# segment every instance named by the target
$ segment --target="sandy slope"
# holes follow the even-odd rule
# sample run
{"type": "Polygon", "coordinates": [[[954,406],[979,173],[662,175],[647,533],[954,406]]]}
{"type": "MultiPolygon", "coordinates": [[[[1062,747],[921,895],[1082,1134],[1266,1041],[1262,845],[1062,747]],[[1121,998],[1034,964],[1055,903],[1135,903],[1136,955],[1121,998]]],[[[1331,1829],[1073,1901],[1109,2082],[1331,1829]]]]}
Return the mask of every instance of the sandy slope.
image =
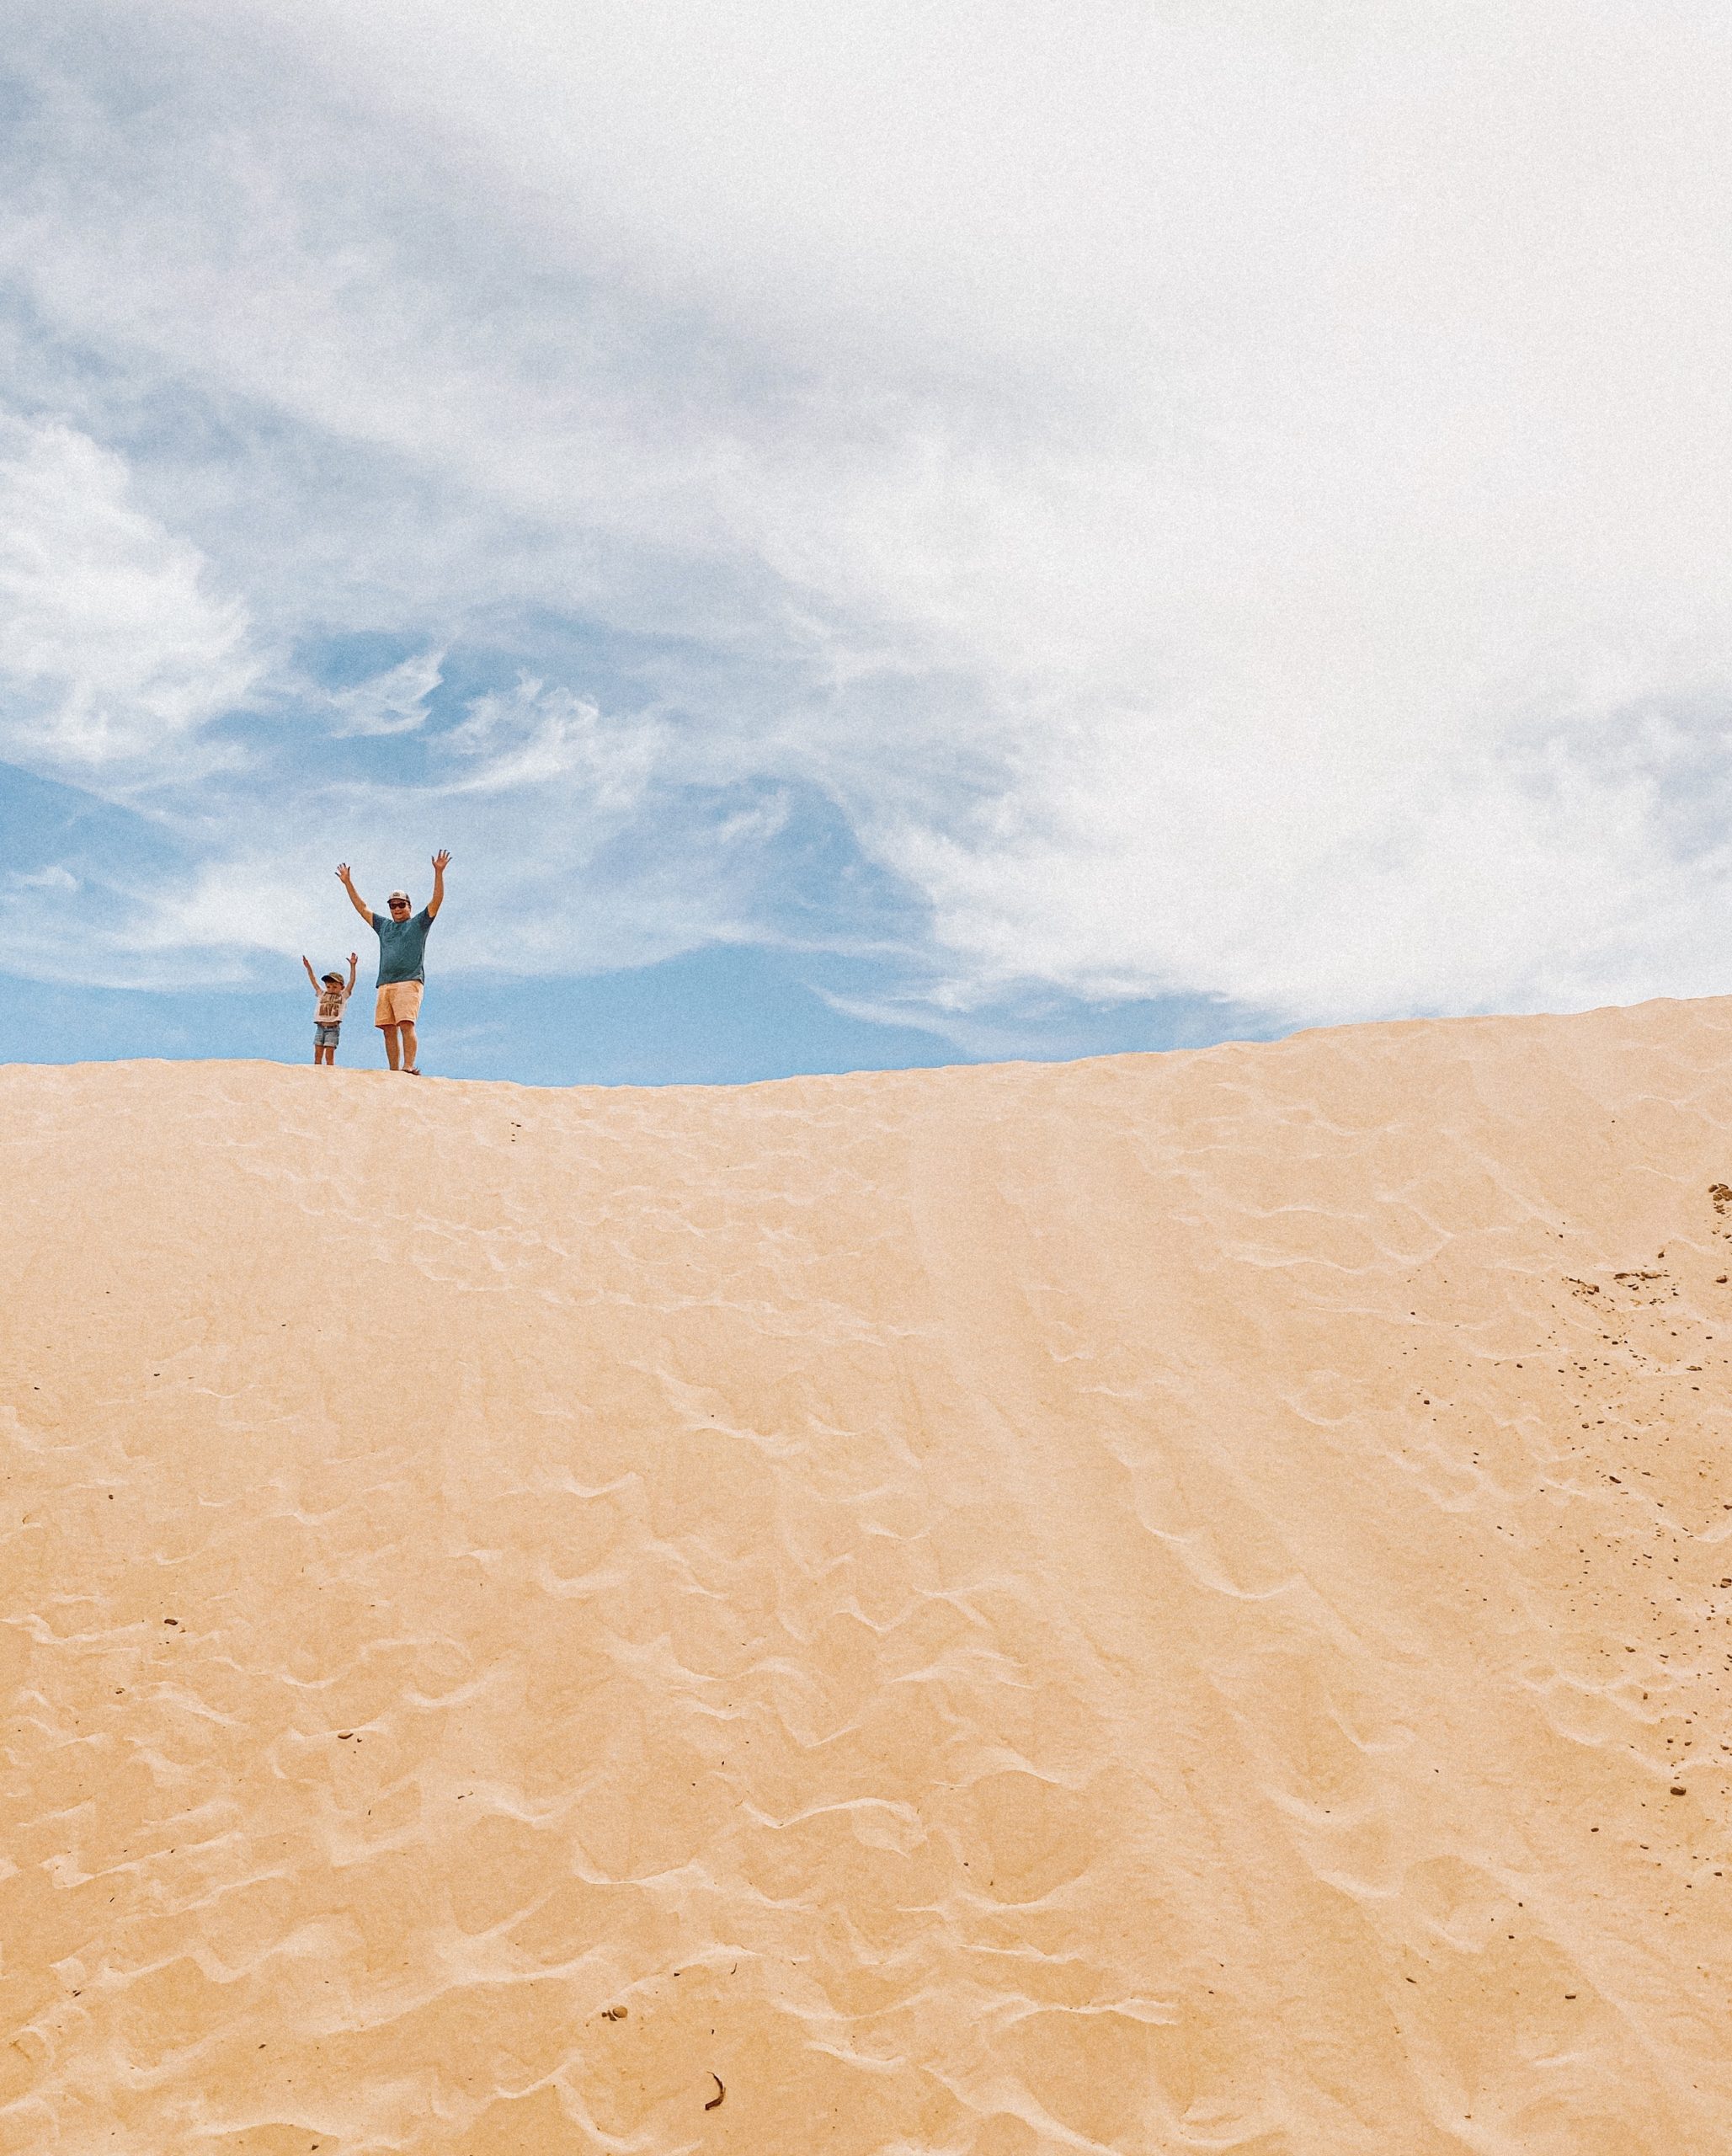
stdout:
{"type": "Polygon", "coordinates": [[[1715,1001],[1552,1020],[1367,1027],[1197,1054],[815,1081],[736,1091],[546,1091],[260,1065],[131,1065],[0,1071],[4,1822],[0,1862],[0,2148],[21,2152],[343,2153],[1209,2151],[1695,2156],[1732,2148],[1732,1005],[1715,1001]]]}

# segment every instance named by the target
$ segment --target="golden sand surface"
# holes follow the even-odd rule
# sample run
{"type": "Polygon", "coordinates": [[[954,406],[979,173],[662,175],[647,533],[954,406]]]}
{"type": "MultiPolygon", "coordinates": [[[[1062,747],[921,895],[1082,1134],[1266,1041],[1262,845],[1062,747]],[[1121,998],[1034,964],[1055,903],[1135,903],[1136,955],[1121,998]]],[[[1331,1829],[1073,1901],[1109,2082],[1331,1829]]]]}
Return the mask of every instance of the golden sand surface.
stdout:
{"type": "Polygon", "coordinates": [[[1192,1054],[799,1081],[735,1090],[537,1090],[252,1064],[11,1068],[0,1073],[4,1805],[0,1868],[0,2148],[35,2156],[491,2156],[1236,2151],[1239,2156],[1693,2156],[1732,2149],[1732,1002],[1368,1027],[1192,1054]]]}

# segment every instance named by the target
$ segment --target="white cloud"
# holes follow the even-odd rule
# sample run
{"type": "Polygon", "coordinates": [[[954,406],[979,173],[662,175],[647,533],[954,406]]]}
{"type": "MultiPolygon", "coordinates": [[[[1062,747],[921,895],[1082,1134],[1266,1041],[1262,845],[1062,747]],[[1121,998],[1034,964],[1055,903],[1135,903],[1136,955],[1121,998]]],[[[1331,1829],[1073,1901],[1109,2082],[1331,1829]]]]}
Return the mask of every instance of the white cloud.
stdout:
{"type": "Polygon", "coordinates": [[[38,890],[64,894],[76,892],[80,887],[78,878],[63,866],[54,864],[35,872],[10,871],[7,875],[6,883],[8,889],[19,891],[38,890]]]}
{"type": "Polygon", "coordinates": [[[427,699],[442,683],[443,652],[419,654],[350,688],[332,693],[329,699],[333,717],[330,731],[338,735],[378,736],[418,730],[428,718],[427,699]]]}
{"type": "MultiPolygon", "coordinates": [[[[126,10],[77,0],[37,17],[35,163],[1,249],[51,329],[146,392],[223,414],[217,447],[137,458],[162,519],[199,540],[275,635],[372,628],[455,647],[510,613],[578,617],[642,640],[646,722],[620,723],[584,675],[530,651],[534,681],[482,696],[421,778],[557,886],[632,830],[659,872],[654,821],[679,787],[806,782],[839,803],[864,844],[930,900],[942,995],[957,1010],[1025,979],[1096,995],[1197,991],[1305,1016],[1569,1001],[1718,985],[1732,773],[1721,717],[1732,694],[1732,430],[1720,390],[1732,350],[1732,289],[1719,273],[1732,168],[1724,125],[1732,35],[1719,10],[1545,0],[1527,10],[1100,4],[1083,16],[1021,0],[730,1],[697,11],[650,0],[166,4],[152,19],[173,64],[126,47],[126,10]],[[117,76],[161,65],[160,94],[131,106],[97,75],[80,23],[118,39],[117,76]]],[[[428,739],[426,659],[336,699],[339,731],[428,739]]],[[[655,873],[663,938],[702,932],[702,909],[655,873]]],[[[396,812],[384,795],[344,810],[384,835],[396,812]]],[[[98,381],[87,425],[126,416],[98,381]]]]}
{"type": "Polygon", "coordinates": [[[258,670],[248,653],[245,611],[211,594],[205,565],[195,551],[131,504],[124,462],[83,435],[61,424],[0,419],[0,745],[13,760],[51,768],[103,766],[144,758],[184,739],[246,696],[258,670]]]}
{"type": "Polygon", "coordinates": [[[583,798],[590,818],[616,824],[642,802],[669,744],[667,731],[651,718],[605,719],[595,702],[525,676],[510,692],[490,692],[472,702],[466,719],[441,737],[440,750],[460,760],[439,790],[445,794],[497,794],[562,782],[583,798]]]}

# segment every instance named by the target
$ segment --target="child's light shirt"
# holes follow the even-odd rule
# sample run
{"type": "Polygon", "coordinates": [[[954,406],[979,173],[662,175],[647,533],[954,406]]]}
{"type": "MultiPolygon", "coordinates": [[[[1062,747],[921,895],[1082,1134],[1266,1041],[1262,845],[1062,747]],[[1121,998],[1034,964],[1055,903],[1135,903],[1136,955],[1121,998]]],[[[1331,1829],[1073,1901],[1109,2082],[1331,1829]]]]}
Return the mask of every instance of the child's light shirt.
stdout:
{"type": "Polygon", "coordinates": [[[321,1026],[333,1026],[340,1022],[350,991],[345,987],[333,988],[322,984],[319,992],[316,1022],[321,1026]]]}

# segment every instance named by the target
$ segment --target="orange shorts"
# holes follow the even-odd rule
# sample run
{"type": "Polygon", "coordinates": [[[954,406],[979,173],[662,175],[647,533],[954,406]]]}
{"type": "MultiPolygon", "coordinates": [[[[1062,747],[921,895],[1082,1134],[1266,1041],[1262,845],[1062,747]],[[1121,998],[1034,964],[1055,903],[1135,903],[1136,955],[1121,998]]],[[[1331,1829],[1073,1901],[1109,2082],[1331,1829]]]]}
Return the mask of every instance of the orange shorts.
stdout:
{"type": "Polygon", "coordinates": [[[376,1011],[376,1026],[382,1028],[415,1022],[418,1015],[424,985],[418,980],[381,985],[377,990],[376,1011]]]}

